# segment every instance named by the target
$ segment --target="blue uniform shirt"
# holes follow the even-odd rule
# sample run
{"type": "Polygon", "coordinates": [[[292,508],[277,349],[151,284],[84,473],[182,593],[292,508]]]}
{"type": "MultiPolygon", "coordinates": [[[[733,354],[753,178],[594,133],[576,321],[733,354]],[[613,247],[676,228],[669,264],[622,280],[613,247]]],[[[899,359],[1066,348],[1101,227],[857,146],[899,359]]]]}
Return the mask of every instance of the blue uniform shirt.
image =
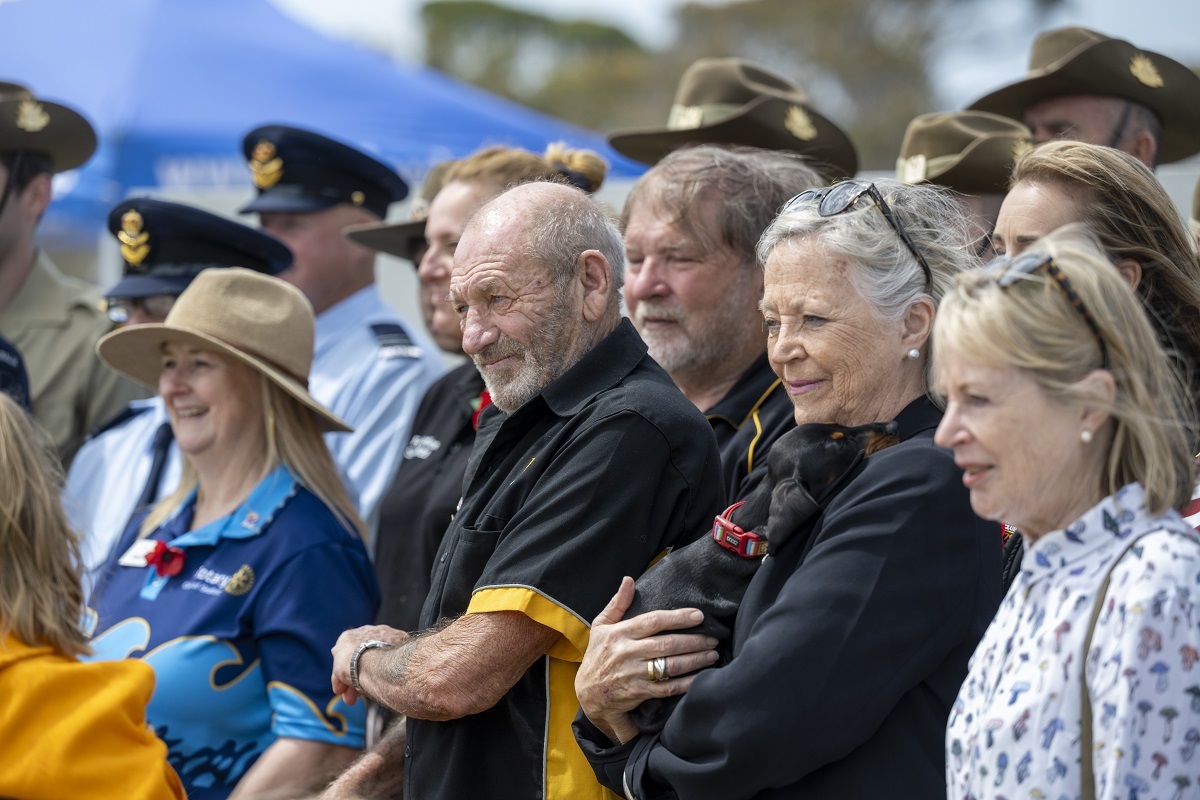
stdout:
{"type": "MultiPolygon", "coordinates": [[[[64,504],[72,527],[81,533],[86,589],[90,588],[129,523],[139,496],[150,474],[155,433],[169,418],[160,396],[130,403],[123,420],[88,440],[77,453],[68,473],[64,495],[64,504]]],[[[174,490],[180,480],[181,460],[178,449],[172,440],[160,480],[158,498],[174,490]]]]}
{"type": "MultiPolygon", "coordinates": [[[[154,667],[158,684],[146,712],[149,722],[168,747],[168,758],[182,778],[190,800],[225,798],[255,760],[279,736],[357,747],[364,745],[364,705],[346,706],[331,690],[332,645],[343,630],[372,622],[378,602],[378,589],[362,542],[342,525],[317,497],[301,486],[282,465],[261,481],[237,512],[189,532],[195,506],[195,491],[170,520],[148,537],[185,550],[183,570],[175,577],[160,577],[151,566],[120,566],[114,558],[100,576],[87,622],[93,633],[94,660],[142,659],[154,667]]],[[[130,525],[116,551],[125,554],[137,539],[137,525],[130,525]]]]}
{"type": "Polygon", "coordinates": [[[352,496],[357,495],[361,518],[374,527],[377,506],[399,465],[412,421],[426,390],[445,370],[440,354],[423,333],[404,321],[383,301],[376,286],[371,285],[323,312],[316,319],[315,351],[309,381],[310,394],[355,429],[353,433],[327,434],[326,441],[336,463],[351,486],[352,496]]]}

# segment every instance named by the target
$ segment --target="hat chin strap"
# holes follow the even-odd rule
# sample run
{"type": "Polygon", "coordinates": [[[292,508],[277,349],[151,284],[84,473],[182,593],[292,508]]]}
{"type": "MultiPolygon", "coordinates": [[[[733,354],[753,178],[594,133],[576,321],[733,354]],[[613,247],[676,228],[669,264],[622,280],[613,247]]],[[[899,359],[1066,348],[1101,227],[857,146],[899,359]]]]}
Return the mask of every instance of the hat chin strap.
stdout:
{"type": "Polygon", "coordinates": [[[3,194],[0,194],[0,216],[2,216],[16,183],[16,176],[19,170],[24,151],[18,150],[16,154],[12,165],[8,171],[4,187],[3,194]]]}

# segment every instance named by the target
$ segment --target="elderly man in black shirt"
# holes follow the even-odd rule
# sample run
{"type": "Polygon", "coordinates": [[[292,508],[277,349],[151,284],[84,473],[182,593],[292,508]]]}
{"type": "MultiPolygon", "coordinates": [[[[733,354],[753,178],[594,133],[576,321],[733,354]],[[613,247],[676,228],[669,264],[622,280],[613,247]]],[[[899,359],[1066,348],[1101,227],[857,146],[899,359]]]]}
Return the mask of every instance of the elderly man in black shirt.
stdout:
{"type": "MultiPolygon", "coordinates": [[[[380,625],[345,632],[335,647],[334,687],[349,700],[363,694],[407,715],[403,796],[419,798],[606,798],[575,742],[569,726],[578,708],[572,683],[589,638],[589,621],[603,608],[622,575],[638,575],[664,550],[697,539],[723,504],[718,452],[709,425],[653,360],[634,328],[619,313],[623,252],[620,236],[599,205],[576,189],[548,182],[514,187],[483,206],[468,223],[455,254],[450,297],[462,321],[464,350],[476,362],[494,401],[480,416],[479,432],[464,480],[465,495],[438,554],[420,625],[426,632],[412,636],[380,625]]],[[[396,731],[333,785],[328,795],[375,794],[400,769],[396,731]]]]}

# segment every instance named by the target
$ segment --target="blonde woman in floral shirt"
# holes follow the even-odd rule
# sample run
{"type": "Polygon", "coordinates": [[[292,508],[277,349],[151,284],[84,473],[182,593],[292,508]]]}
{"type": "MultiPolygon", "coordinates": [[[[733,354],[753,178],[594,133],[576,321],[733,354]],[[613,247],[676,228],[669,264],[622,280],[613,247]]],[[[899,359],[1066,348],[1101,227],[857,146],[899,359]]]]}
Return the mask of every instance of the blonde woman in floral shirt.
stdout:
{"type": "Polygon", "coordinates": [[[1023,567],[975,654],[949,720],[946,738],[948,798],[1195,798],[1200,774],[1200,607],[1200,541],[1175,510],[1188,502],[1194,480],[1183,420],[1187,400],[1140,305],[1098,247],[1077,225],[1050,234],[1016,259],[1001,258],[978,272],[962,276],[937,317],[934,339],[938,382],[948,404],[935,441],[953,451],[977,514],[1014,523],[1026,540],[1023,567]]]}

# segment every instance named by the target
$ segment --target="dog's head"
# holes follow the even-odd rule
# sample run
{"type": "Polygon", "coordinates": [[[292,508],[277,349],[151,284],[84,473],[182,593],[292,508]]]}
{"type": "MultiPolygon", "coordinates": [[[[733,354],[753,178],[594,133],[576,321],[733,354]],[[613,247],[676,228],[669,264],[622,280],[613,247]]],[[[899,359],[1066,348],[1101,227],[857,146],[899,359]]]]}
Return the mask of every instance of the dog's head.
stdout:
{"type": "Polygon", "coordinates": [[[793,533],[813,518],[820,509],[818,502],[824,493],[854,466],[862,455],[869,455],[899,442],[897,424],[893,421],[848,427],[834,424],[808,423],[791,430],[772,445],[768,457],[768,474],[764,483],[771,485],[771,493],[767,539],[776,549],[793,533]]]}

